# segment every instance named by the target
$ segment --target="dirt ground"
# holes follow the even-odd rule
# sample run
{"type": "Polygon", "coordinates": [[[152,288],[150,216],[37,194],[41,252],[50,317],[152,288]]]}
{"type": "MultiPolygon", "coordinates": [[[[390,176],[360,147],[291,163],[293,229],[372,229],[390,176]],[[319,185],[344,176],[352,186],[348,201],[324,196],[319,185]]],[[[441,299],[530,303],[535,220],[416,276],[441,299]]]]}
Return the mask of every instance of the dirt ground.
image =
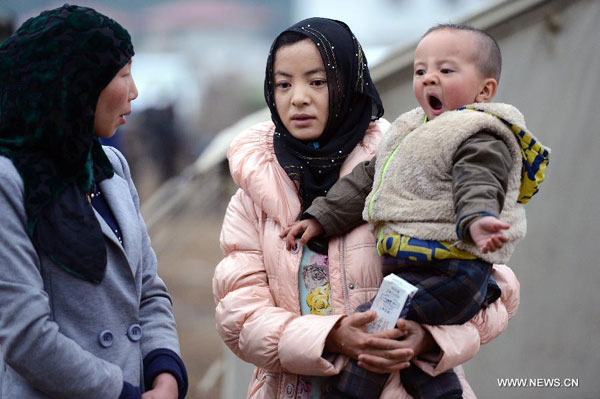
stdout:
{"type": "Polygon", "coordinates": [[[182,356],[187,368],[189,380],[188,399],[220,399],[220,373],[224,348],[222,342],[215,329],[214,316],[214,303],[211,286],[211,280],[215,266],[222,257],[218,242],[218,238],[222,221],[222,213],[207,215],[203,212],[187,209],[171,216],[150,230],[153,246],[158,256],[159,273],[165,281],[172,296],[181,346],[182,356]]]}

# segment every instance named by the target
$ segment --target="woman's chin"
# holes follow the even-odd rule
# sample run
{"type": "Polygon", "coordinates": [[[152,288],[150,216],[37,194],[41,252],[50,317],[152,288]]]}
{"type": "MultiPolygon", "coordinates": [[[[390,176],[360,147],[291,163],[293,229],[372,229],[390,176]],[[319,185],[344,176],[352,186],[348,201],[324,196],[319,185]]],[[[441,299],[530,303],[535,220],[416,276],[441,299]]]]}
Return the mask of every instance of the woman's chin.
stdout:
{"type": "Polygon", "coordinates": [[[108,139],[114,136],[116,132],[116,129],[108,131],[95,131],[95,135],[99,138],[106,139],[108,139]]]}

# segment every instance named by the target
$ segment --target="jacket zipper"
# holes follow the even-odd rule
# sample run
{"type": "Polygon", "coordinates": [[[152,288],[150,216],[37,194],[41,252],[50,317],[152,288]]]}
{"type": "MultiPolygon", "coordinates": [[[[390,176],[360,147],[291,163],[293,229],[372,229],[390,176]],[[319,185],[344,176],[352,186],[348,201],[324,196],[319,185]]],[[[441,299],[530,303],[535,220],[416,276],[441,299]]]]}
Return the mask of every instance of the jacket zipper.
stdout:
{"type": "Polygon", "coordinates": [[[349,296],[348,287],[345,268],[345,241],[344,237],[340,237],[339,251],[340,253],[340,262],[342,277],[343,288],[344,302],[345,314],[351,314],[351,311],[349,301],[349,296]]]}
{"type": "Polygon", "coordinates": [[[299,276],[302,260],[304,247],[300,247],[298,243],[295,243],[298,247],[298,252],[295,254],[298,256],[298,260],[295,275],[295,283],[296,291],[298,294],[298,299],[297,303],[298,307],[298,314],[302,316],[302,306],[300,301],[301,301],[299,290],[299,285],[300,283],[299,276]]]}
{"type": "Polygon", "coordinates": [[[386,171],[392,158],[398,150],[401,143],[399,143],[393,150],[391,154],[388,157],[385,162],[381,172],[381,176],[378,184],[369,201],[368,212],[368,216],[371,217],[372,215],[372,208],[374,199],[377,193],[380,189],[383,182],[386,171]]]}

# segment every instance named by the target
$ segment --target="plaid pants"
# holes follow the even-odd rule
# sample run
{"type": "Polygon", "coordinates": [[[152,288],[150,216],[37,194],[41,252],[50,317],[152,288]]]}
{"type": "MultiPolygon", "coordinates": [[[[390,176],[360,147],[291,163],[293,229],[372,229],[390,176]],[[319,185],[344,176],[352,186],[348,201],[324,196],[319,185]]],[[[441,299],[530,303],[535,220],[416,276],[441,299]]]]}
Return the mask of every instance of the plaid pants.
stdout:
{"type": "MultiPolygon", "coordinates": [[[[470,260],[454,259],[427,261],[411,261],[384,255],[383,266],[384,275],[394,273],[418,287],[418,291],[404,307],[400,317],[425,324],[436,325],[461,324],[471,319],[482,307],[486,307],[500,297],[500,289],[491,275],[492,265],[480,260],[470,260]]],[[[352,358],[340,374],[330,379],[324,393],[326,399],[378,399],[390,374],[379,374],[370,372],[360,366],[352,358]]],[[[425,373],[413,364],[409,368],[401,371],[400,375],[404,388],[414,399],[449,399],[462,398],[462,388],[456,374],[451,370],[434,377],[425,373]]],[[[371,307],[372,300],[359,306],[356,311],[366,311],[371,307]]]]}

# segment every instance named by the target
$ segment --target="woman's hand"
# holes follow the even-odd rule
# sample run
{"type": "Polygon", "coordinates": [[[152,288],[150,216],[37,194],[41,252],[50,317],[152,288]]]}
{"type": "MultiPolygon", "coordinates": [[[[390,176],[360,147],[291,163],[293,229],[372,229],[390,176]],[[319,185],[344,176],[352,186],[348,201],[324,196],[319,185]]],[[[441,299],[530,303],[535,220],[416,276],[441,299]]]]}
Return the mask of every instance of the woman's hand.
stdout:
{"type": "Polygon", "coordinates": [[[365,325],[374,320],[376,316],[375,310],[353,314],[342,318],[330,333],[326,341],[326,351],[340,353],[357,360],[361,366],[373,372],[380,373],[388,373],[408,367],[410,361],[414,355],[413,345],[420,340],[417,335],[418,330],[411,332],[412,338],[409,344],[403,341],[396,340],[404,334],[404,321],[400,320],[398,324],[402,329],[391,329],[372,334],[368,334],[365,330],[365,325]]]}
{"type": "Polygon", "coordinates": [[[437,346],[430,333],[426,330],[418,323],[412,321],[400,319],[397,323],[397,329],[387,330],[370,335],[368,342],[369,348],[377,348],[376,350],[366,351],[358,356],[358,364],[362,367],[370,371],[378,373],[389,373],[409,367],[409,363],[415,356],[436,350],[437,346]],[[404,336],[400,341],[393,338],[398,336],[404,336]]]}
{"type": "Polygon", "coordinates": [[[178,399],[178,386],[177,381],[174,376],[168,373],[161,373],[154,379],[153,384],[153,389],[146,392],[142,394],[142,399],[178,399]]]}
{"type": "Polygon", "coordinates": [[[397,324],[398,329],[402,330],[404,334],[401,341],[404,347],[412,349],[415,357],[426,353],[439,351],[437,344],[431,335],[428,330],[424,329],[419,323],[408,320],[400,319],[397,324]]]}

